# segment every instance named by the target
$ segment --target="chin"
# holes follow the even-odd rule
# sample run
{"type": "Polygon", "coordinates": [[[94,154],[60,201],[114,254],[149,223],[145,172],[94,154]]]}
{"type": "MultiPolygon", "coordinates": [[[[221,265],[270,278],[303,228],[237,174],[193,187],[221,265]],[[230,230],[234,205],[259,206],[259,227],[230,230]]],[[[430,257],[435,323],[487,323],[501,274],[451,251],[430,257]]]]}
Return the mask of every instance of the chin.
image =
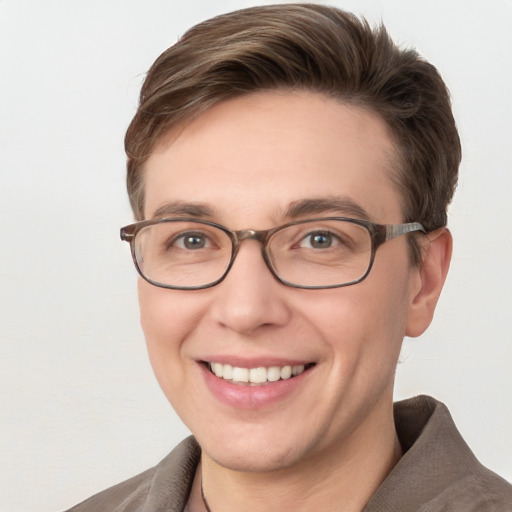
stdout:
{"type": "Polygon", "coordinates": [[[276,472],[293,466],[297,458],[296,454],[291,450],[279,453],[270,452],[266,450],[257,454],[251,453],[245,453],[233,450],[227,452],[213,449],[213,453],[206,453],[215,463],[227,469],[238,472],[257,473],[261,473],[276,472]]]}
{"type": "Polygon", "coordinates": [[[228,436],[223,439],[198,439],[198,443],[202,446],[204,454],[220,466],[234,471],[260,473],[280,471],[291,467],[303,460],[312,449],[312,443],[302,439],[291,440],[288,430],[279,435],[265,436],[258,436],[253,433],[249,433],[238,439],[228,436]]]}

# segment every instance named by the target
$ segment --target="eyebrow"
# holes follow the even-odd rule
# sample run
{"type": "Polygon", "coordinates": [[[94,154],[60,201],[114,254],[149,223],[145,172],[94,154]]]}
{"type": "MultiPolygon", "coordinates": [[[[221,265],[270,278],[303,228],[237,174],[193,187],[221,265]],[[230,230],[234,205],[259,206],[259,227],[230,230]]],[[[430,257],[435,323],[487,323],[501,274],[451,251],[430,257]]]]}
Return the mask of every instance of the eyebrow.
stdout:
{"type": "Polygon", "coordinates": [[[203,203],[186,202],[176,201],[174,202],[168,202],[159,207],[153,214],[152,218],[163,218],[171,216],[181,216],[203,218],[210,218],[214,217],[214,210],[209,206],[203,203]]]}
{"type": "MultiPolygon", "coordinates": [[[[333,212],[337,215],[341,215],[370,221],[370,217],[366,210],[349,197],[345,196],[335,196],[337,197],[319,198],[307,198],[295,201],[289,204],[284,212],[283,219],[290,219],[333,212]]],[[[213,208],[204,203],[173,201],[164,204],[157,209],[153,214],[152,218],[161,218],[179,216],[198,218],[215,218],[215,212],[213,208]]]]}
{"type": "Polygon", "coordinates": [[[366,210],[348,196],[337,196],[335,197],[321,198],[303,199],[292,202],[287,209],[285,213],[285,218],[295,218],[305,216],[320,214],[324,214],[327,212],[334,212],[343,216],[354,217],[364,220],[370,220],[370,217],[366,210]]]}

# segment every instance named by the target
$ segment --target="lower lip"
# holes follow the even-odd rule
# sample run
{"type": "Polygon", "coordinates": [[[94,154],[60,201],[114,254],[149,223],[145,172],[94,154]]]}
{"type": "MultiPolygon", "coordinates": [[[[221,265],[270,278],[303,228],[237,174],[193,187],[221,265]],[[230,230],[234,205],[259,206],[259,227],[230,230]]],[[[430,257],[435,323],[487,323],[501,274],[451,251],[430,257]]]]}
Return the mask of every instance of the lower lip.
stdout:
{"type": "Polygon", "coordinates": [[[285,399],[292,394],[299,392],[304,382],[312,370],[312,367],[299,375],[288,379],[258,385],[242,384],[236,384],[218,377],[209,370],[204,364],[200,364],[203,375],[207,386],[213,395],[221,402],[231,407],[248,410],[256,410],[274,405],[285,399]]]}

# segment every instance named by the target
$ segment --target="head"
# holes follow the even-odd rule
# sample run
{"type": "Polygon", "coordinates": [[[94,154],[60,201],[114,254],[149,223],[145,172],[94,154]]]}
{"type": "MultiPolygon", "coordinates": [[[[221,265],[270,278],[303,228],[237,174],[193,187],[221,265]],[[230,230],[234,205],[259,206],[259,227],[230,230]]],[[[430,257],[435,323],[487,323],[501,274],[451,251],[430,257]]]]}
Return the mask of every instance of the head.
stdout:
{"type": "Polygon", "coordinates": [[[429,324],[447,271],[451,244],[445,227],[447,206],[455,185],[460,148],[446,89],[436,70],[411,50],[402,51],[393,44],[382,27],[372,30],[367,23],[336,9],[314,5],[283,5],[248,9],[212,19],[191,29],[152,65],[141,92],[141,104],[127,132],[128,190],[137,220],[166,216],[192,216],[220,224],[232,230],[266,230],[297,219],[335,215],[364,217],[381,224],[421,222],[433,237],[405,235],[383,244],[367,279],[351,287],[313,290],[288,287],[277,281],[267,268],[255,239],[245,240],[227,277],[214,287],[197,290],[167,290],[139,280],[141,320],[154,370],[165,394],[203,446],[203,455],[223,466],[244,471],[271,471],[343,454],[349,462],[356,446],[367,445],[391,432],[393,375],[404,335],[418,336],[429,324]],[[269,381],[260,386],[239,385],[210,371],[210,362],[228,372],[265,369],[269,381]],[[299,375],[274,382],[269,375],[277,369],[285,374],[296,366],[299,375]],[[329,201],[342,196],[342,208],[329,201]]]}
{"type": "MultiPolygon", "coordinates": [[[[401,193],[404,222],[421,222],[428,232],[446,226],[447,208],[455,190],[461,154],[460,142],[451,109],[448,90],[435,67],[421,58],[414,49],[399,49],[390,38],[383,25],[373,30],[366,21],[332,7],[317,5],[280,5],[249,8],[220,16],[193,27],[174,45],[161,54],[149,70],[140,95],[140,106],[128,129],[125,140],[127,156],[127,184],[130,201],[137,221],[144,218],[144,172],[145,164],[154,147],[171,128],[191,120],[217,103],[258,91],[309,91],[321,93],[342,103],[366,109],[380,116],[387,125],[395,144],[395,159],[392,178],[401,193]]],[[[412,263],[419,264],[420,253],[416,238],[409,237],[412,263]]]]}

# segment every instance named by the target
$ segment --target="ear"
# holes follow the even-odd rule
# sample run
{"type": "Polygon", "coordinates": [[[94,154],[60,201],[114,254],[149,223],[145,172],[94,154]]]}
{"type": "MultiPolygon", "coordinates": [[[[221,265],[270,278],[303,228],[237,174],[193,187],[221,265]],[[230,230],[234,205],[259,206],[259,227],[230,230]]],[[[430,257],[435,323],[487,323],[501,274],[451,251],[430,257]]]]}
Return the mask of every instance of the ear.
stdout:
{"type": "Polygon", "coordinates": [[[422,334],[431,323],[438,300],[448,272],[452,253],[452,237],[450,231],[446,228],[442,228],[426,235],[425,245],[422,249],[422,262],[416,270],[416,275],[411,292],[411,299],[406,327],[406,335],[410,337],[416,337],[422,334]]]}

